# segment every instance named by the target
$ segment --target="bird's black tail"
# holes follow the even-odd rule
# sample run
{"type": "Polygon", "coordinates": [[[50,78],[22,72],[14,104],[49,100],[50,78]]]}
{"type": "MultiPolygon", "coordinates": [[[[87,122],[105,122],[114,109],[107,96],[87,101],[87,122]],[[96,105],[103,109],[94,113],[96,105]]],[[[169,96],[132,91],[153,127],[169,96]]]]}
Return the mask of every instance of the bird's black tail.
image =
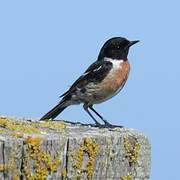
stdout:
{"type": "Polygon", "coordinates": [[[65,105],[64,101],[62,101],[52,109],[41,118],[40,120],[54,119],[56,117],[68,106],[66,105],[65,105]]]}

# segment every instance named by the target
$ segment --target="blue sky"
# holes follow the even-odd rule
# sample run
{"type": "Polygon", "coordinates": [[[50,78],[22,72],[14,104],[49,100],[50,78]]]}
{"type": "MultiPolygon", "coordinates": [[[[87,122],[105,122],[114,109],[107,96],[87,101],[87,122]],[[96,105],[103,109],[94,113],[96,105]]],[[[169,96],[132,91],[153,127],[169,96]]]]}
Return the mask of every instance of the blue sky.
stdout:
{"type": "MultiPolygon", "coordinates": [[[[106,40],[114,36],[123,36],[133,40],[139,39],[141,42],[131,49],[129,55],[129,60],[131,64],[131,69],[130,76],[122,92],[110,100],[102,104],[96,106],[96,109],[104,115],[110,122],[137,129],[148,135],[152,145],[152,165],[151,180],[170,180],[168,179],[179,180],[179,175],[180,145],[179,141],[180,133],[180,117],[179,113],[180,103],[180,80],[180,60],[179,49],[180,38],[179,34],[180,30],[179,20],[180,14],[179,8],[180,4],[177,0],[165,1],[159,0],[143,1],[145,0],[133,1],[113,1],[106,2],[101,0],[97,1],[84,1],[80,0],[76,1],[51,1],[41,0],[21,1],[17,0],[15,1],[0,1],[0,57],[1,67],[0,73],[1,91],[0,95],[1,103],[0,107],[2,115],[25,117],[40,117],[56,104],[59,101],[58,96],[68,89],[75,79],[76,80],[93,61],[95,61],[101,47],[106,40]]],[[[58,119],[62,119],[86,122],[92,122],[88,115],[83,111],[82,106],[72,106],[63,112],[58,119]]]]}

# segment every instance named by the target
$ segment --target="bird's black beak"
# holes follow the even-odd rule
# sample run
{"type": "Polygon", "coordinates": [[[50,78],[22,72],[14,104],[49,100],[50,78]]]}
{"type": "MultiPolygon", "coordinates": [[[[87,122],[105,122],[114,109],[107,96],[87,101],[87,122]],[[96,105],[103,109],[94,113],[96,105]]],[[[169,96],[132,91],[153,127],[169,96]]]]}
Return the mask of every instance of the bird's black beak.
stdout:
{"type": "Polygon", "coordinates": [[[128,49],[133,45],[139,42],[139,40],[134,40],[136,41],[129,41],[129,43],[125,48],[125,50],[128,49]]]}
{"type": "Polygon", "coordinates": [[[129,45],[127,46],[129,47],[139,42],[139,40],[134,40],[136,41],[130,41],[129,45]]]}

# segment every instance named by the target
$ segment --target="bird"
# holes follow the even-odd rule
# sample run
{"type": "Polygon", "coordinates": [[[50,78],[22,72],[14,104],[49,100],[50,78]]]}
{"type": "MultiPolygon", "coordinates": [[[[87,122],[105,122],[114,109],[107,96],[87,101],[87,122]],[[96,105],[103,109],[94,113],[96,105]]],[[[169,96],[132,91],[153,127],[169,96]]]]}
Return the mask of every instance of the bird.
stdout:
{"type": "Polygon", "coordinates": [[[47,120],[51,119],[52,120],[56,118],[64,109],[71,105],[75,105],[82,104],[84,109],[94,121],[94,125],[98,127],[113,127],[113,125],[106,120],[94,109],[93,105],[101,103],[108,100],[120,92],[124,86],[127,80],[129,73],[130,69],[130,65],[128,59],[128,55],[130,47],[135,44],[139,42],[139,40],[131,41],[126,38],[122,37],[114,37],[107,40],[102,47],[98,56],[95,62],[90,65],[87,69],[72,85],[65,93],[60,96],[61,99],[58,104],[42,117],[40,120],[47,120]],[[99,121],[94,117],[93,113],[101,119],[103,123],[99,123],[99,121]]]}

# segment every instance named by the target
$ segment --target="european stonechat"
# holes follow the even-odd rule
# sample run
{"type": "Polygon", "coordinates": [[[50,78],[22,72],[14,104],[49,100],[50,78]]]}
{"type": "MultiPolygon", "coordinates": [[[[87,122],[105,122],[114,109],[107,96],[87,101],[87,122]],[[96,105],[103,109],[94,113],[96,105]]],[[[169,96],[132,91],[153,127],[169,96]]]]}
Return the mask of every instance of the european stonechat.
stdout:
{"type": "Polygon", "coordinates": [[[62,97],[61,101],[51,110],[40,119],[41,120],[49,119],[53,119],[59,115],[64,109],[71,105],[79,104],[83,103],[84,110],[89,114],[94,121],[96,126],[101,127],[110,127],[114,126],[104,119],[93,107],[94,104],[98,104],[103,102],[111,98],[117,94],[124,86],[129,74],[130,69],[130,65],[127,58],[130,47],[135,44],[139,42],[138,40],[134,41],[129,41],[128,39],[121,37],[115,37],[106,41],[101,49],[98,57],[96,61],[88,67],[88,68],[74,83],[69,89],[69,90],[64,93],[59,97],[62,97]],[[90,110],[96,114],[104,123],[103,125],[98,122],[92,114],[90,110]]]}

